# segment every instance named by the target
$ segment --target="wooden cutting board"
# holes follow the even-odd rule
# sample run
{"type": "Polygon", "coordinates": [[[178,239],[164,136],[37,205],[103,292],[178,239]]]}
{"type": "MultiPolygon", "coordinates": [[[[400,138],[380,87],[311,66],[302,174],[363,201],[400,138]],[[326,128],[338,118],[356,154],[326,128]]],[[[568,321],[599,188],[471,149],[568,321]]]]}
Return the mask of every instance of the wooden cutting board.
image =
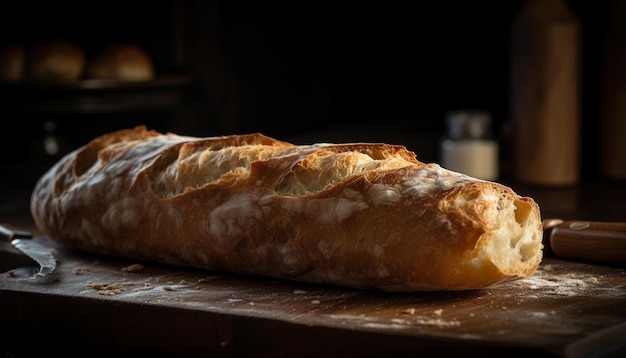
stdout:
{"type": "Polygon", "coordinates": [[[46,352],[73,353],[77,352],[106,355],[121,351],[161,355],[202,353],[228,357],[245,355],[364,356],[420,354],[424,356],[465,356],[470,353],[505,353],[511,356],[587,356],[591,353],[600,356],[626,351],[626,269],[592,265],[546,258],[532,277],[477,291],[397,293],[359,290],[205,271],[94,255],[63,249],[44,237],[38,240],[55,250],[59,261],[58,269],[51,280],[40,282],[29,278],[34,268],[7,245],[0,252],[3,272],[0,276],[0,318],[4,326],[10,328],[4,347],[13,354],[46,352]],[[8,270],[10,262],[21,267],[8,270]]]}

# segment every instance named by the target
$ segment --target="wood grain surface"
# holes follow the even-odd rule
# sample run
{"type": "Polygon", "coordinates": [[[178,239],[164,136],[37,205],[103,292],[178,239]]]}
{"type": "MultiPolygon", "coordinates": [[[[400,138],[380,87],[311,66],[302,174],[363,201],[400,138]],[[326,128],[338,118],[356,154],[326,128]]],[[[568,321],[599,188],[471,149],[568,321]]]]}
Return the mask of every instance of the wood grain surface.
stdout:
{"type": "Polygon", "coordinates": [[[450,292],[392,293],[307,284],[176,267],[87,254],[61,248],[48,239],[39,237],[41,242],[54,249],[60,264],[51,280],[37,281],[29,278],[35,267],[24,261],[14,261],[17,253],[7,246],[0,252],[3,272],[0,276],[0,315],[5,326],[12,327],[9,335],[13,354],[38,352],[38,348],[28,343],[35,339],[42,344],[45,352],[77,353],[95,347],[101,347],[94,353],[133,352],[156,355],[213,353],[219,356],[266,355],[333,356],[387,356],[412,354],[460,356],[469,352],[504,353],[515,356],[531,353],[538,356],[575,356],[582,351],[599,355],[626,351],[625,333],[626,315],[626,269],[617,267],[591,265],[546,258],[534,275],[529,278],[477,291],[450,292]],[[7,270],[6,263],[15,263],[21,266],[7,270]],[[71,340],[72,345],[58,345],[71,340]]]}

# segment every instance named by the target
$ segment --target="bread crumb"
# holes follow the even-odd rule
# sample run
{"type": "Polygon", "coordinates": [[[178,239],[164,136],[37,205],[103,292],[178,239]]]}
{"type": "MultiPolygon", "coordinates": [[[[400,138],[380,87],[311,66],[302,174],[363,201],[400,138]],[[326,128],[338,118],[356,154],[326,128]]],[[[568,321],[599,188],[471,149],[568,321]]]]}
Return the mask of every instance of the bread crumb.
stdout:
{"type": "Polygon", "coordinates": [[[117,288],[112,290],[107,290],[99,291],[98,294],[102,295],[111,296],[120,294],[122,291],[121,289],[117,288]]]}
{"type": "Polygon", "coordinates": [[[297,289],[293,291],[293,294],[306,294],[307,292],[308,291],[302,290],[297,289]]]}
{"type": "Polygon", "coordinates": [[[72,271],[74,275],[83,275],[85,271],[86,272],[89,272],[90,270],[90,268],[86,267],[74,267],[72,271]]]}
{"type": "Polygon", "coordinates": [[[181,285],[186,285],[187,283],[187,281],[183,279],[184,280],[182,280],[178,283],[181,285]]]}
{"type": "Polygon", "coordinates": [[[144,266],[140,264],[134,264],[130,265],[121,269],[124,272],[136,272],[144,269],[144,266]]]}
{"type": "Polygon", "coordinates": [[[553,271],[553,266],[551,265],[545,265],[544,267],[543,265],[543,270],[546,271],[553,271]]]}
{"type": "Polygon", "coordinates": [[[436,309],[438,310],[434,310],[433,313],[438,316],[441,316],[443,311],[443,309],[436,309]]]}
{"type": "Polygon", "coordinates": [[[255,306],[255,303],[251,301],[251,302],[248,303],[248,305],[252,307],[253,306],[255,306]]]}
{"type": "Polygon", "coordinates": [[[174,287],[173,289],[171,286],[165,285],[167,286],[163,286],[163,289],[166,291],[174,291],[174,287]]]}
{"type": "Polygon", "coordinates": [[[589,283],[597,283],[599,282],[597,278],[598,277],[592,276],[584,280],[584,282],[589,283]]]}
{"type": "Polygon", "coordinates": [[[408,308],[403,310],[400,312],[404,314],[408,314],[412,315],[416,313],[416,309],[414,308],[408,308]]]}
{"type": "Polygon", "coordinates": [[[319,300],[313,300],[312,299],[311,304],[318,305],[321,303],[319,300]]]}
{"type": "Polygon", "coordinates": [[[123,291],[121,287],[118,286],[120,285],[114,284],[110,284],[98,283],[90,281],[87,284],[88,287],[92,288],[97,290],[100,295],[110,296],[119,294],[123,291]]]}

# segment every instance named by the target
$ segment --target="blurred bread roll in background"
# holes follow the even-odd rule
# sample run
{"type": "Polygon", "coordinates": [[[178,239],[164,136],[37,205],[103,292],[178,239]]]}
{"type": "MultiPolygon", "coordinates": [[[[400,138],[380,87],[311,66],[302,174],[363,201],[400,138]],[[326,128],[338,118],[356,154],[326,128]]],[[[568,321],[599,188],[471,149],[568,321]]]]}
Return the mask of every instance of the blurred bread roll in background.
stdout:
{"type": "Polygon", "coordinates": [[[10,44],[0,48],[0,81],[18,81],[22,80],[24,73],[26,50],[26,46],[19,44],[10,44]]]}
{"type": "Polygon", "coordinates": [[[27,74],[29,80],[40,81],[70,82],[78,80],[82,75],[84,70],[86,59],[84,51],[78,46],[70,41],[62,39],[54,39],[52,40],[45,40],[34,44],[30,49],[27,60],[27,74]]]}
{"type": "Polygon", "coordinates": [[[126,81],[141,81],[152,80],[154,77],[154,67],[151,57],[140,47],[134,44],[122,43],[110,45],[102,52],[95,56],[88,62],[86,70],[86,77],[93,79],[112,79],[126,81]]]}

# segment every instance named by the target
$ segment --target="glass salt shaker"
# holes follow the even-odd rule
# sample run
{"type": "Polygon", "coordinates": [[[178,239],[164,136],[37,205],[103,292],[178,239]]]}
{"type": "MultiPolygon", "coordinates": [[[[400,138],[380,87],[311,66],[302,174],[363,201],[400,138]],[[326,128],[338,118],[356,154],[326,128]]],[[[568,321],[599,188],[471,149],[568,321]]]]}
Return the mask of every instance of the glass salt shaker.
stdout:
{"type": "Polygon", "coordinates": [[[465,174],[479,179],[492,181],[498,179],[499,174],[498,159],[498,144],[491,134],[491,129],[492,118],[490,113],[486,111],[453,111],[446,114],[446,133],[440,142],[440,165],[449,170],[465,174]]]}

